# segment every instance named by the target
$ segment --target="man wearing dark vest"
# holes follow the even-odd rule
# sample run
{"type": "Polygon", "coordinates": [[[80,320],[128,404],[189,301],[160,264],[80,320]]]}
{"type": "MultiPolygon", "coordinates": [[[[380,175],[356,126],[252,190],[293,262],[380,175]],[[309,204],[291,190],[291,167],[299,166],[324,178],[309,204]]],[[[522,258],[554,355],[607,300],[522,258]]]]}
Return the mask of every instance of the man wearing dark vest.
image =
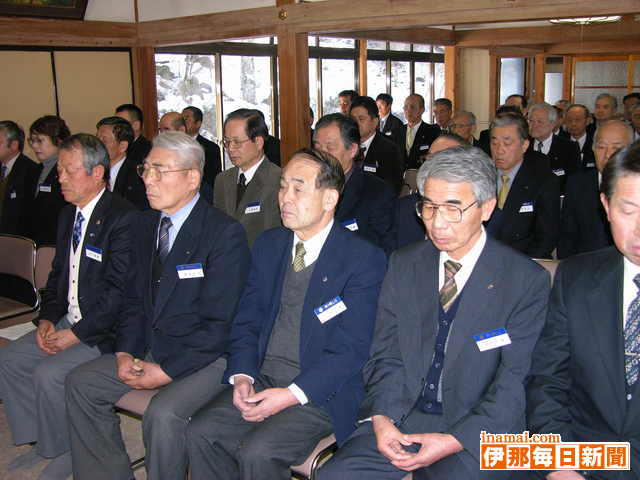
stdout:
{"type": "Polygon", "coordinates": [[[524,381],[529,368],[531,354],[543,324],[549,290],[549,275],[534,262],[486,235],[481,223],[490,216],[496,202],[496,173],[492,162],[480,149],[466,146],[449,148],[433,155],[420,168],[417,179],[423,201],[417,206],[430,240],[417,243],[393,253],[378,302],[378,314],[370,358],[365,366],[366,396],[360,408],[360,426],[319,473],[320,480],[399,480],[412,470],[414,480],[431,479],[464,480],[484,478],[502,478],[501,474],[482,476],[479,470],[479,432],[521,432],[524,427],[524,381]]]}
{"type": "Polygon", "coordinates": [[[333,432],[340,444],[354,429],[358,406],[364,394],[361,369],[368,356],[375,318],[377,299],[386,265],[384,252],[334,221],[334,213],[344,182],[344,175],[338,161],[330,155],[304,149],[294,155],[283,170],[279,195],[283,227],[263,233],[254,244],[249,280],[232,327],[227,370],[222,378],[232,384],[191,420],[187,434],[192,480],[265,479],[290,479],[290,466],[303,462],[320,440],[333,432]]]}

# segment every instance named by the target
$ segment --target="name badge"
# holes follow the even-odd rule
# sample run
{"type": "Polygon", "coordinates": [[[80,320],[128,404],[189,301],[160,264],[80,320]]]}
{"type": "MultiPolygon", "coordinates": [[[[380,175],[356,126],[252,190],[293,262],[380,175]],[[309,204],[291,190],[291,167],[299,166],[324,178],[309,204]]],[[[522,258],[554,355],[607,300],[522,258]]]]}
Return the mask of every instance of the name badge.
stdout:
{"type": "Polygon", "coordinates": [[[314,312],[321,323],[324,323],[338,315],[343,312],[347,310],[346,306],[340,297],[341,296],[336,296],[335,298],[315,309],[314,308],[314,312]]]}
{"type": "Polygon", "coordinates": [[[553,173],[558,176],[562,176],[565,175],[565,170],[563,169],[557,169],[552,171],[554,172],[553,173]]]}
{"type": "Polygon", "coordinates": [[[430,146],[428,145],[421,145],[419,148],[420,151],[424,151],[429,149],[430,146]]]}
{"type": "Polygon", "coordinates": [[[39,191],[42,192],[51,193],[52,189],[51,185],[47,185],[41,184],[39,187],[39,191]]]}
{"type": "Polygon", "coordinates": [[[523,203],[519,211],[519,213],[529,213],[534,211],[533,203],[531,202],[527,202],[523,203]]]}
{"type": "Polygon", "coordinates": [[[180,279],[201,278],[205,277],[204,276],[203,268],[201,263],[196,263],[198,264],[193,264],[177,265],[176,268],[179,278],[180,279]]]}
{"type": "Polygon", "coordinates": [[[392,131],[387,131],[383,133],[387,136],[390,136],[392,133],[392,131]]]}
{"type": "Polygon", "coordinates": [[[478,347],[481,352],[505,346],[511,344],[510,338],[507,332],[504,328],[494,330],[476,335],[473,337],[478,347]]]}
{"type": "Polygon", "coordinates": [[[10,199],[16,199],[17,197],[17,193],[14,191],[13,190],[10,194],[10,199]]]}
{"type": "Polygon", "coordinates": [[[356,219],[353,219],[349,220],[342,222],[342,226],[343,226],[351,231],[357,231],[358,229],[358,227],[356,219]]]}
{"type": "Polygon", "coordinates": [[[102,262],[102,250],[99,248],[90,245],[86,245],[85,249],[85,253],[87,257],[96,261],[101,262],[102,262]]]}
{"type": "Polygon", "coordinates": [[[589,162],[586,164],[586,168],[590,168],[595,167],[595,163],[593,162],[589,162]]]}
{"type": "Polygon", "coordinates": [[[250,202],[252,203],[248,203],[245,209],[245,214],[258,213],[259,213],[261,208],[260,206],[260,202],[250,202]]]}
{"type": "Polygon", "coordinates": [[[375,173],[377,172],[377,168],[376,166],[364,165],[364,171],[367,172],[375,173]]]}

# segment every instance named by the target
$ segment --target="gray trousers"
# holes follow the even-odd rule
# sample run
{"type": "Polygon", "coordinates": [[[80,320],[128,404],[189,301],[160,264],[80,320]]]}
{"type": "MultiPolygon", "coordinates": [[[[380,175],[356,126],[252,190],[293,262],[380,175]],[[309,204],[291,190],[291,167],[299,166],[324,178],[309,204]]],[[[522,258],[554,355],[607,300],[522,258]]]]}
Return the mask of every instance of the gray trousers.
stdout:
{"type": "MultiPolygon", "coordinates": [[[[67,395],[74,478],[97,480],[130,480],[133,476],[120,429],[120,420],[114,409],[114,405],[121,397],[133,389],[118,379],[115,358],[111,353],[85,364],[72,371],[67,379],[67,395]]],[[[174,381],[161,388],[149,404],[142,421],[143,436],[146,453],[145,464],[149,478],[153,480],[178,480],[186,478],[187,458],[185,440],[185,431],[192,415],[224,388],[220,382],[227,363],[221,358],[215,362],[188,376],[174,381]]]]}
{"type": "MultiPolygon", "coordinates": [[[[80,343],[54,355],[46,354],[36,344],[36,331],[24,335],[15,341],[0,349],[0,389],[3,399],[6,417],[12,433],[14,444],[19,445],[31,442],[37,442],[37,454],[47,458],[54,458],[70,450],[65,401],[65,378],[71,370],[81,364],[100,356],[99,349],[80,343]]],[[[55,328],[59,330],[70,327],[66,319],[62,319],[55,328]]]]}
{"type": "MultiPolygon", "coordinates": [[[[187,430],[188,451],[191,470],[191,480],[232,480],[236,479],[251,480],[287,480],[291,478],[289,466],[302,463],[313,450],[319,441],[334,431],[328,415],[324,410],[310,404],[292,406],[261,422],[248,422],[243,419],[240,412],[232,403],[233,387],[228,388],[194,417],[187,430]]],[[[256,380],[256,392],[273,386],[262,376],[256,380]]]]}

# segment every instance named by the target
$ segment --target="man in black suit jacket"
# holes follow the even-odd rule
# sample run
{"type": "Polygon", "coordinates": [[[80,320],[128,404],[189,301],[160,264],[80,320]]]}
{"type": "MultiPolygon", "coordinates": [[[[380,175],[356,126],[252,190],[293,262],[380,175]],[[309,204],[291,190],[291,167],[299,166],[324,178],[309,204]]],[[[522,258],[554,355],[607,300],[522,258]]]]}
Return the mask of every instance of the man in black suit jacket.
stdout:
{"type": "Polygon", "coordinates": [[[29,231],[29,218],[33,202],[34,194],[40,172],[41,166],[33,161],[22,153],[25,138],[24,131],[13,121],[0,121],[0,233],[18,235],[26,235],[29,231]]]}
{"type": "Polygon", "coordinates": [[[534,352],[527,390],[527,407],[528,429],[533,433],[558,433],[564,442],[630,442],[629,462],[631,471],[543,472],[547,480],[563,479],[630,480],[640,477],[640,398],[637,384],[640,350],[638,341],[640,265],[638,219],[640,200],[640,145],[636,143],[619,152],[611,158],[602,173],[602,201],[610,223],[615,246],[573,257],[562,262],[556,274],[545,326],[534,352]]]}
{"type": "Polygon", "coordinates": [[[504,114],[494,120],[491,125],[491,143],[492,157],[498,170],[498,205],[487,225],[488,232],[500,241],[533,258],[550,258],[558,242],[560,223],[560,186],[558,177],[551,172],[545,160],[532,157],[538,152],[525,153],[529,145],[527,124],[523,116],[512,114],[504,114]]]}
{"type": "Polygon", "coordinates": [[[355,98],[351,105],[350,116],[357,122],[361,139],[361,148],[365,159],[361,165],[365,172],[369,172],[386,181],[393,189],[397,196],[403,184],[404,159],[400,149],[391,141],[378,131],[379,119],[378,107],[372,97],[361,96],[355,98]]]}
{"type": "Polygon", "coordinates": [[[602,172],[611,156],[619,149],[632,144],[633,133],[629,125],[619,120],[611,120],[601,125],[597,131],[595,154],[596,168],[588,169],[574,174],[568,177],[562,208],[562,218],[560,238],[558,246],[558,258],[562,259],[575,254],[593,251],[613,244],[608,222],[600,200],[600,182],[602,172]]]}
{"type": "Polygon", "coordinates": [[[415,479],[466,480],[484,478],[503,478],[504,472],[480,472],[479,432],[521,432],[524,428],[524,383],[530,364],[531,354],[543,325],[549,290],[549,275],[535,263],[486,235],[481,223],[489,218],[496,202],[495,170],[489,158],[479,149],[467,146],[450,148],[434,155],[419,169],[418,182],[424,201],[419,208],[430,240],[414,244],[392,255],[378,303],[378,314],[370,358],[364,368],[366,395],[359,412],[360,426],[318,474],[319,480],[400,480],[411,470],[415,479]],[[496,342],[489,346],[481,334],[488,334],[496,342]]]}
{"type": "Polygon", "coordinates": [[[357,166],[356,161],[360,147],[360,135],[357,123],[351,118],[337,113],[324,116],[317,122],[314,137],[314,147],[335,156],[339,161],[345,173],[346,183],[334,219],[350,230],[356,232],[382,248],[389,254],[395,247],[395,239],[393,231],[394,197],[393,190],[381,179],[357,166]]]}
{"type": "Polygon", "coordinates": [[[133,477],[119,431],[113,426],[118,422],[113,406],[122,396],[133,389],[159,389],[147,408],[143,420],[143,432],[146,449],[145,463],[150,479],[178,479],[186,476],[185,430],[190,417],[221,388],[221,377],[225,367],[224,354],[231,322],[248,273],[250,255],[244,231],[240,224],[208,204],[198,193],[204,166],[204,152],[197,142],[184,133],[169,132],[154,138],[154,147],[145,161],[143,174],[152,210],[140,212],[132,225],[132,266],[129,270],[128,287],[116,334],[114,354],[105,355],[74,370],[69,377],[67,399],[70,415],[74,478],[128,479],[133,477]]]}
{"type": "Polygon", "coordinates": [[[440,128],[436,125],[431,125],[422,121],[422,116],[425,110],[424,98],[418,94],[412,94],[407,97],[404,104],[404,113],[408,123],[402,127],[401,135],[404,140],[407,161],[405,163],[407,168],[418,168],[428,155],[431,144],[440,134],[440,128]]]}
{"type": "Polygon", "coordinates": [[[216,143],[205,138],[199,133],[203,122],[203,113],[200,108],[193,106],[189,106],[182,110],[182,115],[186,125],[186,133],[196,140],[203,147],[205,154],[205,164],[203,181],[207,183],[212,187],[214,186],[215,177],[222,171],[221,154],[220,148],[216,143]]]}
{"type": "Polygon", "coordinates": [[[590,169],[595,168],[595,160],[594,153],[592,148],[593,144],[593,137],[594,131],[589,129],[590,113],[586,106],[578,104],[574,104],[569,107],[565,115],[565,126],[566,138],[578,143],[580,150],[580,164],[583,169],[590,169]]]}
{"type": "Polygon", "coordinates": [[[98,138],[85,134],[78,134],[70,137],[62,143],[58,164],[61,185],[66,200],[71,203],[60,214],[56,254],[42,299],[42,307],[36,320],[38,328],[0,350],[0,385],[5,409],[15,444],[38,442],[31,450],[12,461],[9,470],[28,467],[45,458],[53,458],[40,478],[49,480],[64,479],[71,474],[71,459],[65,403],[65,378],[74,367],[113,350],[113,332],[125,293],[130,254],[130,213],[133,208],[129,203],[105,189],[109,166],[107,152],[98,138]]]}
{"type": "Polygon", "coordinates": [[[134,134],[134,140],[129,146],[127,153],[128,157],[133,158],[136,164],[141,164],[144,160],[151,149],[151,142],[142,134],[143,126],[143,112],[139,107],[133,104],[124,104],[117,107],[114,114],[126,120],[131,124],[134,134]]]}
{"type": "Polygon", "coordinates": [[[379,131],[391,140],[402,150],[405,146],[404,138],[402,134],[403,123],[399,118],[391,113],[391,109],[393,102],[393,98],[391,95],[384,93],[380,93],[376,98],[380,120],[379,127],[379,131]]]}
{"type": "Polygon", "coordinates": [[[127,156],[128,147],[133,141],[133,131],[128,121],[116,116],[103,118],[96,125],[97,131],[96,136],[103,142],[109,154],[110,164],[109,190],[127,200],[139,209],[143,210],[149,208],[144,184],[137,173],[137,164],[135,159],[127,156]]]}

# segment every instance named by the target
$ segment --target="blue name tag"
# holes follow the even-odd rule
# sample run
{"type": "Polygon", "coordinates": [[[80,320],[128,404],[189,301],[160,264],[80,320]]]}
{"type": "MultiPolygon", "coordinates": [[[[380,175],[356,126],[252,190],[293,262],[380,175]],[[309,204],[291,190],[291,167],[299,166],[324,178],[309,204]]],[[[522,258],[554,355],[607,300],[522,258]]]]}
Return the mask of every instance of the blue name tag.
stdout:
{"type": "Polygon", "coordinates": [[[476,342],[478,347],[481,352],[511,344],[510,338],[505,328],[501,328],[490,331],[472,336],[476,342]]]}
{"type": "Polygon", "coordinates": [[[248,203],[245,209],[245,214],[258,213],[259,213],[261,209],[260,202],[259,201],[255,202],[248,203]]]}
{"type": "Polygon", "coordinates": [[[350,220],[344,221],[340,224],[351,231],[357,231],[358,227],[356,219],[352,219],[350,220]]]}
{"type": "Polygon", "coordinates": [[[345,305],[340,296],[337,296],[332,299],[314,310],[314,312],[322,324],[348,309],[345,305]]]}
{"type": "Polygon", "coordinates": [[[102,250],[99,248],[90,245],[86,245],[85,248],[85,253],[87,257],[99,262],[102,262],[102,250]]]}
{"type": "Polygon", "coordinates": [[[177,265],[176,268],[178,275],[180,279],[199,278],[204,276],[203,268],[201,263],[197,263],[195,264],[191,264],[177,265]]]}

